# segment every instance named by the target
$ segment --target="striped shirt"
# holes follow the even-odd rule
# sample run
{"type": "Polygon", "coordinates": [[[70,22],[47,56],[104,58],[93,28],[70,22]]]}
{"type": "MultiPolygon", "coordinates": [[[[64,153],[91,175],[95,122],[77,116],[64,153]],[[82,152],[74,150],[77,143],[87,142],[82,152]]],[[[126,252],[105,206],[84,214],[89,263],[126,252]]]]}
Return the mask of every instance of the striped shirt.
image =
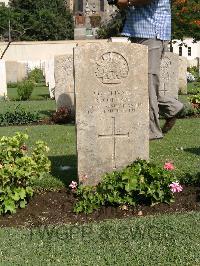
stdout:
{"type": "Polygon", "coordinates": [[[140,7],[131,7],[127,8],[126,21],[122,33],[123,36],[143,38],[156,38],[162,40],[171,40],[171,7],[170,0],[152,0],[151,4],[140,7]]]}

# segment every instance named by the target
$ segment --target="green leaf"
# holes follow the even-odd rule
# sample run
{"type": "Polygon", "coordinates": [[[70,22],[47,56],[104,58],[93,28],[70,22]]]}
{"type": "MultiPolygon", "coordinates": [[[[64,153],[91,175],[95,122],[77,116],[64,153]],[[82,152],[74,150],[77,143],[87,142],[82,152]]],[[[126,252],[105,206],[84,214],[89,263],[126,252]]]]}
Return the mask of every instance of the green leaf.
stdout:
{"type": "Polygon", "coordinates": [[[9,210],[11,213],[15,213],[16,212],[16,208],[15,203],[12,199],[8,199],[4,201],[5,212],[6,214],[9,210]]]}
{"type": "Polygon", "coordinates": [[[129,183],[125,185],[125,189],[128,193],[129,192],[136,189],[137,185],[137,180],[135,179],[129,179],[128,182],[129,183]]]}
{"type": "Polygon", "coordinates": [[[23,199],[26,197],[26,192],[24,188],[20,188],[18,194],[19,192],[19,196],[22,200],[23,199]]]}
{"type": "Polygon", "coordinates": [[[24,200],[19,202],[21,203],[19,204],[20,208],[25,208],[27,203],[27,202],[28,201],[24,200]]]}
{"type": "Polygon", "coordinates": [[[26,190],[26,194],[27,192],[28,196],[32,197],[33,195],[33,189],[31,187],[27,187],[26,190]]]}
{"type": "Polygon", "coordinates": [[[10,197],[15,201],[19,201],[20,199],[20,197],[18,193],[16,191],[15,194],[14,194],[10,197]]]}

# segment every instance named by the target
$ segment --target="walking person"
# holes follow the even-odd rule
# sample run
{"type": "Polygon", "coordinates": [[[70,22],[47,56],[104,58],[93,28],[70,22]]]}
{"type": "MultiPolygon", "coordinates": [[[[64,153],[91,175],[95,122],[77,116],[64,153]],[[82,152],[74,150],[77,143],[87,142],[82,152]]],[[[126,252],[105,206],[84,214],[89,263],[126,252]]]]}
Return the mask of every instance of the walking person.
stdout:
{"type": "Polygon", "coordinates": [[[116,4],[120,8],[126,8],[126,17],[124,27],[122,33],[123,36],[127,36],[133,42],[148,46],[149,58],[148,57],[149,62],[148,69],[149,89],[150,121],[149,130],[150,140],[159,139],[163,138],[163,134],[167,133],[175,124],[177,116],[183,109],[183,104],[176,99],[168,96],[159,95],[160,75],[160,68],[161,60],[167,47],[168,42],[171,40],[171,0],[117,0],[116,4]],[[159,122],[159,115],[161,115],[167,120],[161,130],[159,122]]]}

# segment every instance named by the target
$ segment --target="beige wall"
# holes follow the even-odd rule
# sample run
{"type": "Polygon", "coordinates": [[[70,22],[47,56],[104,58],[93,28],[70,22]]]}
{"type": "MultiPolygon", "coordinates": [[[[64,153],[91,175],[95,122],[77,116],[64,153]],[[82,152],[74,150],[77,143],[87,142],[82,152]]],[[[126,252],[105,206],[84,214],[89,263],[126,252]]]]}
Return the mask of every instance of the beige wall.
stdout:
{"type": "MultiPolygon", "coordinates": [[[[10,45],[3,58],[6,61],[32,61],[43,60],[47,59],[52,58],[52,56],[67,54],[72,54],[73,52],[73,48],[80,44],[91,42],[104,42],[108,40],[89,40],[83,41],[85,40],[79,41],[50,41],[44,42],[46,41],[40,42],[14,42],[10,45]]],[[[0,57],[6,46],[6,43],[2,42],[0,42],[0,57]]]]}

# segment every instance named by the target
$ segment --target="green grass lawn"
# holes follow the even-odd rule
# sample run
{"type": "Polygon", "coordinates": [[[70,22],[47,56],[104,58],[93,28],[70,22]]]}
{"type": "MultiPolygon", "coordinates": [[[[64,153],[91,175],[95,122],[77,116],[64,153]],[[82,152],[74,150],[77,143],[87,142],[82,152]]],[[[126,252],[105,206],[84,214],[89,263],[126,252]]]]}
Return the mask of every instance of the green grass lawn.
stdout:
{"type": "MultiPolygon", "coordinates": [[[[122,266],[177,265],[200,265],[200,214],[194,211],[193,213],[143,217],[131,219],[113,220],[83,225],[69,225],[44,228],[24,229],[0,228],[0,238],[1,242],[0,253],[0,266],[15,265],[42,265],[102,266],[106,265],[111,266],[117,265],[122,266]]],[[[10,136],[19,131],[26,132],[29,136],[28,144],[30,148],[37,139],[45,140],[50,148],[49,157],[52,163],[52,173],[42,180],[35,182],[36,188],[57,189],[70,185],[71,180],[77,180],[75,133],[75,125],[45,125],[43,126],[26,126],[0,127],[0,137],[4,135],[10,136]],[[71,166],[68,170],[62,170],[60,166],[71,166]]],[[[176,167],[175,172],[179,178],[186,176],[195,175],[200,172],[200,118],[179,119],[175,127],[162,140],[150,142],[150,160],[162,166],[165,161],[172,161],[176,167]]],[[[32,111],[37,110],[47,117],[55,108],[55,101],[34,101],[20,102],[26,108],[32,111]]],[[[19,102],[0,102],[0,112],[4,111],[8,106],[12,107],[19,102]]]]}
{"type": "Polygon", "coordinates": [[[200,265],[200,213],[189,213],[187,214],[164,215],[160,216],[107,221],[99,223],[91,223],[87,225],[70,225],[55,227],[29,229],[0,229],[1,246],[0,259],[0,265],[4,266],[11,265],[45,265],[90,266],[137,266],[173,265],[178,265],[182,266],[187,265],[200,265]]]}
{"type": "Polygon", "coordinates": [[[26,101],[2,101],[0,105],[0,113],[4,113],[7,111],[12,111],[19,106],[19,107],[23,107],[26,110],[32,112],[38,112],[41,118],[43,118],[51,116],[52,113],[55,112],[56,108],[56,104],[55,100],[53,100],[47,99],[49,100],[44,100],[26,101]]]}
{"type": "MultiPolygon", "coordinates": [[[[49,89],[43,84],[38,85],[40,86],[35,86],[35,87],[32,94],[30,99],[33,100],[43,100],[48,99],[50,98],[49,93],[49,89]]],[[[14,100],[18,98],[17,89],[16,87],[10,88],[8,88],[8,97],[10,100],[14,100]]]]}
{"type": "MultiPolygon", "coordinates": [[[[75,129],[74,125],[53,125],[51,126],[46,125],[42,126],[34,126],[4,127],[0,128],[0,136],[7,135],[12,135],[18,131],[26,132],[30,136],[29,143],[31,146],[35,140],[41,139],[47,142],[50,148],[50,153],[49,155],[52,162],[52,175],[48,176],[45,180],[38,181],[37,185],[47,188],[56,187],[61,187],[69,184],[71,180],[76,179],[76,158],[75,135],[75,129]],[[60,166],[71,166],[71,169],[66,171],[60,170],[60,166]]],[[[150,142],[150,160],[162,166],[167,161],[173,161],[176,168],[176,172],[178,179],[187,175],[195,175],[199,172],[200,160],[200,119],[195,118],[193,119],[179,119],[176,125],[162,140],[150,142]]]]}
{"type": "Polygon", "coordinates": [[[161,140],[152,142],[150,144],[150,159],[156,163],[162,163],[166,160],[174,162],[176,169],[176,173],[178,178],[180,178],[189,175],[195,175],[200,172],[200,119],[191,118],[189,119],[181,119],[177,120],[175,127],[161,140]]]}

